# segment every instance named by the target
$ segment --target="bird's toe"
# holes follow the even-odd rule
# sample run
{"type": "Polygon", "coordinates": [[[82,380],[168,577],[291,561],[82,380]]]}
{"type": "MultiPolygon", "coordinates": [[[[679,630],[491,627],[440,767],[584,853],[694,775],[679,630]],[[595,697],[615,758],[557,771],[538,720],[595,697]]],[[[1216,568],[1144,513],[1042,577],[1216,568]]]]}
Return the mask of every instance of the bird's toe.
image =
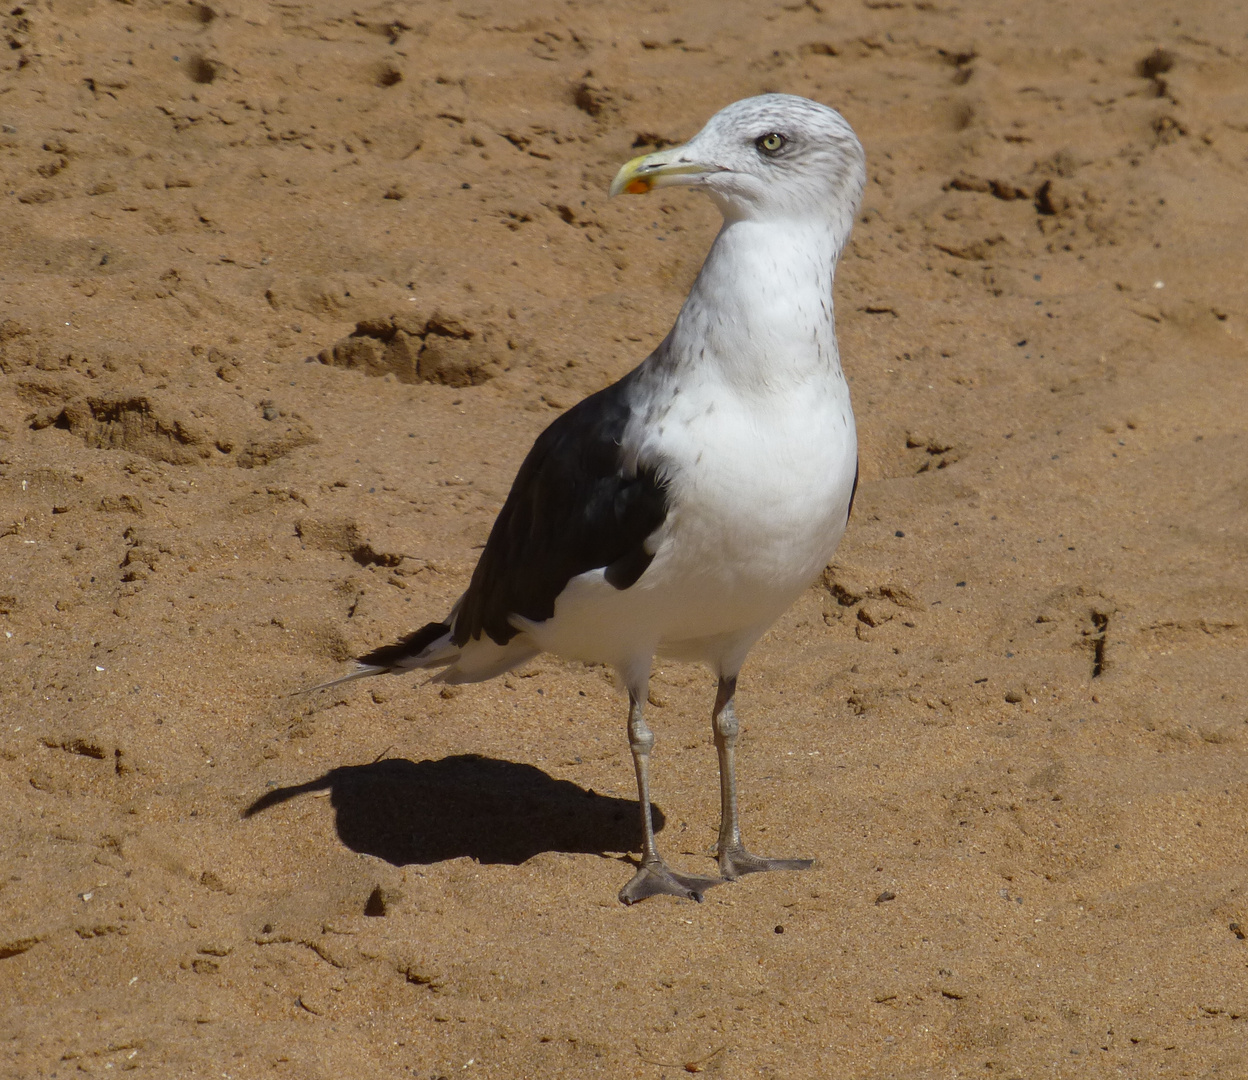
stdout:
{"type": "Polygon", "coordinates": [[[654,895],[671,895],[700,902],[706,890],[721,883],[723,879],[676,873],[661,861],[641,864],[634,876],[619,893],[619,900],[629,906],[654,895]]]}
{"type": "Polygon", "coordinates": [[[814,859],[790,858],[767,858],[755,855],[739,845],[721,851],[718,858],[721,874],[725,880],[733,880],[745,874],[776,870],[803,870],[811,868],[814,864],[814,859]]]}

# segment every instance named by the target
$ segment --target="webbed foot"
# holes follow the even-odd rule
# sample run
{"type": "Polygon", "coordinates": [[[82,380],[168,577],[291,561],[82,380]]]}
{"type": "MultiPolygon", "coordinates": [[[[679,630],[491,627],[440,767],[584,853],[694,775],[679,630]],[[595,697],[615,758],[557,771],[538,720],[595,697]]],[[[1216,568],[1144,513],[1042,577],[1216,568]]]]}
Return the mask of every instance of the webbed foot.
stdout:
{"type": "Polygon", "coordinates": [[[640,865],[634,877],[620,890],[619,900],[628,906],[652,896],[666,894],[701,902],[705,891],[712,887],[723,883],[724,879],[681,874],[670,869],[662,859],[640,865]]]}

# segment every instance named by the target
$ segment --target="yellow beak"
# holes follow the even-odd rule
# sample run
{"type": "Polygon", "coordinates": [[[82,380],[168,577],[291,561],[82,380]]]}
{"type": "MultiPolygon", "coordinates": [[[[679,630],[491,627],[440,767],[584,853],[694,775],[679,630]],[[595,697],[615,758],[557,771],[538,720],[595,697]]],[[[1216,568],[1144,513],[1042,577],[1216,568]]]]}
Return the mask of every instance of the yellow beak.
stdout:
{"type": "Polygon", "coordinates": [[[610,187],[609,194],[613,197],[624,192],[631,194],[644,194],[657,187],[689,184],[693,179],[715,170],[704,165],[678,160],[687,149],[682,146],[659,151],[649,155],[643,155],[630,160],[619,170],[610,187]]]}

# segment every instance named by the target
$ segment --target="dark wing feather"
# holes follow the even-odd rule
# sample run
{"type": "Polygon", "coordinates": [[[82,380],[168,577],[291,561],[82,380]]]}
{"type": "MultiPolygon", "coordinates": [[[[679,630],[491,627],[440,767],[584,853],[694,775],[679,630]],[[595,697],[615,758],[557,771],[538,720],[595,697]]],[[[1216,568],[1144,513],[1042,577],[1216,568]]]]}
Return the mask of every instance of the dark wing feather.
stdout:
{"type": "Polygon", "coordinates": [[[390,667],[404,660],[417,656],[431,644],[447,633],[451,628],[448,623],[432,622],[408,635],[397,643],[380,647],[359,658],[357,662],[362,665],[381,667],[390,667]]]}
{"type": "Polygon", "coordinates": [[[653,468],[627,469],[620,443],[632,412],[630,399],[635,380],[632,375],[584,400],[554,421],[538,438],[520,468],[509,495],[493,527],[455,621],[453,642],[460,646],[484,633],[498,644],[505,644],[518,632],[509,619],[513,614],[539,622],[553,617],[555,600],[573,576],[604,567],[607,581],[619,590],[635,584],[653,557],[642,545],[667,516],[666,484],[653,468]]]}

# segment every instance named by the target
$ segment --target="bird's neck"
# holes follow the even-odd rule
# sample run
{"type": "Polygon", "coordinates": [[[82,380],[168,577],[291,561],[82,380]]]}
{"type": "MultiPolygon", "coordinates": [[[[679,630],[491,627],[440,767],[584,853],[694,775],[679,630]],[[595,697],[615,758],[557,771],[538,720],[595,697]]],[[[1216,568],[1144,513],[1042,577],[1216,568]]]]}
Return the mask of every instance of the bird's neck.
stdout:
{"type": "Polygon", "coordinates": [[[668,345],[674,356],[703,367],[716,366],[725,380],[751,393],[842,378],[836,344],[832,299],[834,267],[843,239],[831,224],[824,228],[806,221],[760,223],[747,220],[726,221],[713,245],[672,330],[668,345]]]}

